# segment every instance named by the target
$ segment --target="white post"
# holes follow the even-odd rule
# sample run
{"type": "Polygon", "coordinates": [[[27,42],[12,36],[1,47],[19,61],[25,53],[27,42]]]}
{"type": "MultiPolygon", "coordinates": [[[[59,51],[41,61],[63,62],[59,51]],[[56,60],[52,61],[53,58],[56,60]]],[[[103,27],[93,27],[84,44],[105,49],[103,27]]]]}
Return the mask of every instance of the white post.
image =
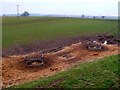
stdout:
{"type": "Polygon", "coordinates": [[[17,17],[19,17],[19,5],[17,5],[17,17]]]}

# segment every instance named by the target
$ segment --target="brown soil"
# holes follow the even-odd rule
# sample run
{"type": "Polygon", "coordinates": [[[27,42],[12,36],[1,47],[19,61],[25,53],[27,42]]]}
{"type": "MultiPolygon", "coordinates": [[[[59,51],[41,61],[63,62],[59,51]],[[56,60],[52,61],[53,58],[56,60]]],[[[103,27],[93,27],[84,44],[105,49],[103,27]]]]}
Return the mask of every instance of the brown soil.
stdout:
{"type": "Polygon", "coordinates": [[[78,43],[80,41],[85,41],[90,39],[92,37],[90,36],[74,36],[76,37],[62,38],[57,39],[53,40],[41,41],[36,41],[25,45],[21,45],[17,44],[18,45],[14,45],[11,47],[7,48],[3,48],[2,51],[2,56],[5,57],[9,56],[10,55],[19,55],[23,54],[21,55],[28,54],[33,52],[37,52],[42,51],[42,53],[51,52],[56,50],[56,51],[62,48],[63,47],[70,45],[74,43],[78,43]]]}
{"type": "MultiPolygon", "coordinates": [[[[84,45],[80,43],[75,43],[77,44],[74,44],[67,46],[60,50],[55,52],[45,53],[44,55],[47,59],[49,63],[46,64],[42,66],[26,67],[26,66],[23,62],[23,57],[27,56],[25,55],[14,55],[4,58],[2,58],[2,70],[3,82],[2,86],[4,87],[8,87],[14,85],[28,81],[32,81],[33,80],[41,77],[45,77],[50,76],[58,72],[63,71],[81,63],[82,62],[86,62],[91,61],[108,56],[116,54],[118,54],[118,46],[114,45],[102,45],[106,48],[104,50],[98,51],[91,51],[87,49],[84,45]]],[[[33,55],[33,53],[28,54],[31,55],[33,55]]],[[[35,51],[34,54],[36,53],[35,51]]],[[[57,84],[57,81],[56,82],[57,84]]]]}

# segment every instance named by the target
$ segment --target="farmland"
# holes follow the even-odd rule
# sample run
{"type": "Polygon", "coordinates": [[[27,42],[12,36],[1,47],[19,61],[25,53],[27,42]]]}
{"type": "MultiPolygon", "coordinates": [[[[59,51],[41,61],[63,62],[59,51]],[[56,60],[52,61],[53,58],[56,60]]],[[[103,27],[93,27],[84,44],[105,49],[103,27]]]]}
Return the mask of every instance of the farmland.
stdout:
{"type": "Polygon", "coordinates": [[[49,17],[18,17],[20,18],[14,17],[3,17],[2,20],[3,21],[2,26],[2,31],[3,39],[2,37],[3,52],[2,50],[3,55],[2,60],[3,60],[2,64],[3,88],[9,87],[11,86],[19,88],[36,88],[46,87],[50,88],[52,87],[63,88],[67,87],[68,88],[99,88],[103,87],[105,88],[118,87],[118,71],[117,67],[118,61],[117,62],[118,57],[117,56],[119,47],[115,44],[101,44],[102,47],[101,50],[96,51],[92,50],[89,50],[87,46],[87,42],[96,35],[99,34],[108,32],[111,33],[117,32],[118,28],[118,24],[117,20],[97,19],[93,19],[71,18],[49,17]],[[32,56],[43,54],[41,55],[47,59],[47,63],[42,66],[32,67],[26,67],[26,64],[24,62],[24,57],[29,56],[34,57],[32,56]]]}
{"type": "Polygon", "coordinates": [[[113,30],[113,31],[117,30],[117,26],[118,26],[117,20],[105,20],[93,19],[89,19],[71,18],[64,18],[46,17],[22,17],[18,18],[14,17],[4,17],[2,18],[3,24],[2,30],[3,36],[3,48],[7,48],[17,44],[28,44],[34,41],[50,40],[58,38],[62,38],[69,37],[78,36],[87,34],[88,35],[105,32],[108,31],[113,30]]]}

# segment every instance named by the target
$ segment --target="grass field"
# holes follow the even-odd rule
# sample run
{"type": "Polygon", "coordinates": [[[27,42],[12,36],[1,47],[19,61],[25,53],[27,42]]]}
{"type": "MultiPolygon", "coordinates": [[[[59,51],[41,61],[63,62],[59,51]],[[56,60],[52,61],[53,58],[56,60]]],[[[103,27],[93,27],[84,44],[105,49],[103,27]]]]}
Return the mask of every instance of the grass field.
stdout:
{"type": "Polygon", "coordinates": [[[104,59],[97,60],[93,62],[89,62],[81,64],[80,65],[73,68],[67,71],[62,72],[57,74],[56,75],[45,78],[40,79],[36,80],[35,80],[31,82],[26,83],[11,87],[12,88],[34,88],[38,87],[41,88],[39,87],[49,88],[53,87],[70,88],[110,88],[110,87],[114,88],[118,88],[119,85],[118,82],[119,79],[118,76],[120,72],[118,72],[118,57],[117,55],[113,55],[113,56],[102,58],[104,59]]]}
{"type": "Polygon", "coordinates": [[[13,17],[3,17],[2,20],[3,21],[2,23],[3,43],[3,48],[7,48],[17,44],[28,44],[34,41],[45,40],[60,38],[75,36],[88,34],[86,35],[88,35],[105,32],[111,30],[117,30],[117,26],[118,26],[117,20],[107,20],[93,19],[89,19],[71,18],[64,18],[46,17],[19,17],[21,18],[13,17]]]}

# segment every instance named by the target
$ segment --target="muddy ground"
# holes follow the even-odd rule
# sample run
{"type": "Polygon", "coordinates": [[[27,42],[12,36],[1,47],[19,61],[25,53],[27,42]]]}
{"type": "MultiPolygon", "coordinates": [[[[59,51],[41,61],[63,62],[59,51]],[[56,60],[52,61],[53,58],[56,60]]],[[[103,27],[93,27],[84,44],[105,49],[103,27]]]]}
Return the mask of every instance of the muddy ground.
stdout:
{"type": "MultiPolygon", "coordinates": [[[[96,60],[97,59],[112,55],[117,54],[118,54],[118,46],[116,45],[103,45],[104,47],[104,49],[100,51],[92,51],[87,49],[85,45],[80,42],[77,41],[75,44],[67,45],[64,47],[56,51],[53,50],[52,52],[44,53],[44,56],[47,58],[48,62],[47,64],[41,66],[27,67],[26,66],[23,62],[23,57],[25,57],[25,55],[10,55],[12,56],[2,58],[2,69],[3,83],[3,87],[7,87],[22,83],[27,81],[31,81],[38,78],[43,77],[45,77],[50,76],[54,74],[68,69],[83,62],[87,62],[96,60]]],[[[29,55],[33,55],[33,53],[29,53],[29,55]]],[[[35,55],[35,53],[39,54],[36,52],[34,52],[35,55]]],[[[59,46],[59,42],[58,40],[58,44],[59,46]]],[[[72,40],[71,42],[73,43],[72,40]]],[[[43,45],[42,47],[44,47],[43,45]]],[[[52,44],[51,45],[52,47],[52,44]]]]}
{"type": "Polygon", "coordinates": [[[88,41],[95,38],[94,37],[94,36],[78,36],[76,37],[66,38],[49,41],[42,41],[34,42],[28,45],[16,45],[8,49],[4,48],[3,49],[2,54],[3,52],[2,63],[2,73],[3,81],[2,86],[5,87],[13,86],[14,85],[28,81],[32,81],[33,80],[41,77],[45,77],[50,76],[54,74],[65,70],[70,68],[83,62],[87,62],[91,61],[108,56],[116,54],[118,54],[118,47],[116,44],[110,45],[103,45],[104,47],[104,49],[100,51],[92,51],[88,50],[86,46],[83,43],[83,42],[88,41]],[[31,56],[34,54],[40,54],[42,53],[46,57],[48,61],[47,62],[45,65],[29,67],[26,67],[25,63],[23,63],[23,57],[27,56],[25,55],[29,55],[31,56]]]}
{"type": "Polygon", "coordinates": [[[88,40],[93,36],[76,36],[74,37],[64,38],[52,40],[45,41],[41,41],[33,42],[29,44],[23,45],[18,45],[20,44],[16,45],[15,45],[9,48],[3,48],[2,53],[3,55],[1,56],[5,57],[11,55],[19,55],[24,54],[22,55],[34,52],[44,51],[41,53],[44,53],[49,52],[56,49],[57,48],[61,48],[67,46],[68,45],[72,45],[70,44],[76,43],[80,41],[84,41],[88,40]]]}

